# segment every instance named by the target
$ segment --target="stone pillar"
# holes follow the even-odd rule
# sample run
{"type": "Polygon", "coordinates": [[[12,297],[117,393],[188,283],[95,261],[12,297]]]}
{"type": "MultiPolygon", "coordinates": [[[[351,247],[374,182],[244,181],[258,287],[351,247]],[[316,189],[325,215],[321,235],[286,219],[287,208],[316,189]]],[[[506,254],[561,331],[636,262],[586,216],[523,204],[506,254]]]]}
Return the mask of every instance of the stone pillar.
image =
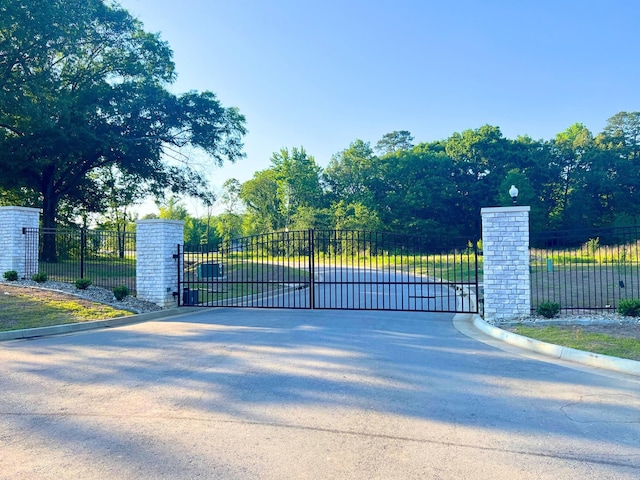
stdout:
{"type": "Polygon", "coordinates": [[[499,322],[530,315],[531,302],[530,285],[529,219],[530,206],[483,208],[481,211],[482,219],[483,279],[484,291],[484,319],[490,322],[499,322]]]}
{"type": "Polygon", "coordinates": [[[38,229],[39,225],[40,210],[34,208],[11,206],[0,207],[0,278],[4,272],[13,270],[18,273],[18,278],[28,278],[38,271],[38,242],[39,236],[36,230],[32,235],[28,236],[23,233],[23,228],[38,229]],[[29,236],[30,241],[26,241],[29,236]]]}
{"type": "Polygon", "coordinates": [[[184,234],[183,221],[158,219],[136,221],[136,278],[137,298],[152,302],[164,308],[177,306],[177,298],[172,294],[178,291],[178,259],[173,256],[178,254],[178,245],[183,245],[184,234]]]}

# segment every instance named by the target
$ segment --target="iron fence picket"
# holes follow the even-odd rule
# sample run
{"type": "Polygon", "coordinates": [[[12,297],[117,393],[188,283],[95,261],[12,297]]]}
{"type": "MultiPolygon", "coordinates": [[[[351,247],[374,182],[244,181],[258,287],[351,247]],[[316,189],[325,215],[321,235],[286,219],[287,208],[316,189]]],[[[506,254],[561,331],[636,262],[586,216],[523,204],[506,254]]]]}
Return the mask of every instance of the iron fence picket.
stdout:
{"type": "Polygon", "coordinates": [[[38,265],[38,273],[45,273],[49,280],[72,283],[79,279],[90,279],[93,285],[110,289],[125,285],[132,294],[136,294],[136,237],[134,232],[121,232],[89,229],[59,228],[24,228],[25,242],[25,265],[38,265]],[[49,251],[55,252],[55,258],[43,258],[43,245],[49,241],[55,248],[49,251]]]}
{"type": "Polygon", "coordinates": [[[530,241],[530,259],[532,312],[543,302],[559,303],[561,311],[577,313],[590,310],[615,311],[622,299],[640,299],[640,227],[636,226],[611,228],[587,229],[532,233],[530,241]]]}

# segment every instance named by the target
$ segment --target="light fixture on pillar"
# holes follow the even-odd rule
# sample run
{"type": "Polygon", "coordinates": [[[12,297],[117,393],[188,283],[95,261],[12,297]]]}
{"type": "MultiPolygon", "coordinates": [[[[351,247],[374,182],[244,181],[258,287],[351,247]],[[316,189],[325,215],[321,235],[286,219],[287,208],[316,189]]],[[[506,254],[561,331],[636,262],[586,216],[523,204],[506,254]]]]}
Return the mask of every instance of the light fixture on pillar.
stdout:
{"type": "Polygon", "coordinates": [[[509,190],[509,194],[511,197],[513,201],[513,205],[517,205],[517,199],[519,191],[518,190],[515,186],[516,185],[511,185],[510,189],[509,190]]]}

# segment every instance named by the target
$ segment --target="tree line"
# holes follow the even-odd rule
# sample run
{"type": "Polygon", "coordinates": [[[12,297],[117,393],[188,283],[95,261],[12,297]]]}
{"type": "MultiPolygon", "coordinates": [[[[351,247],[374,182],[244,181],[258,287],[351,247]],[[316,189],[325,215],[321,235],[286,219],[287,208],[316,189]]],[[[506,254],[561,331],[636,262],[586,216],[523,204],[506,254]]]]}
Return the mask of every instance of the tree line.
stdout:
{"type": "Polygon", "coordinates": [[[581,123],[576,123],[549,140],[535,140],[528,136],[506,139],[498,127],[488,125],[454,134],[444,140],[414,144],[409,131],[395,131],[387,134],[374,145],[359,139],[332,157],[325,169],[302,147],[282,150],[273,154],[270,167],[254,174],[253,178],[241,184],[233,180],[226,183],[224,197],[236,199],[220,220],[235,235],[313,228],[381,230],[436,239],[457,236],[480,237],[480,208],[490,206],[504,206],[513,204],[508,192],[511,184],[519,188],[518,204],[531,206],[531,228],[536,231],[636,224],[639,218],[640,172],[640,112],[620,112],[610,118],[602,132],[595,135],[581,123]]]}

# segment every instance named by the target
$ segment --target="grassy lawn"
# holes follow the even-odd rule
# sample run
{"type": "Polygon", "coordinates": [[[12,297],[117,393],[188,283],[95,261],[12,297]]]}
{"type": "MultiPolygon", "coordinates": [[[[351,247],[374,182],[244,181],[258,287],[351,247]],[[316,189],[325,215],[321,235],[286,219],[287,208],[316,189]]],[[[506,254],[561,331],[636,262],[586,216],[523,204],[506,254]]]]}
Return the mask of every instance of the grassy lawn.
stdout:
{"type": "Polygon", "coordinates": [[[579,326],[552,326],[538,327],[516,326],[508,330],[515,333],[538,340],[589,352],[640,361],[640,339],[631,337],[615,336],[602,333],[588,332],[579,326]]]}
{"type": "Polygon", "coordinates": [[[308,271],[295,267],[272,263],[264,263],[248,260],[235,260],[235,263],[225,263],[225,273],[226,277],[224,280],[210,279],[199,279],[196,273],[197,269],[193,266],[185,271],[185,279],[190,290],[198,290],[198,302],[202,304],[214,304],[221,301],[237,299],[252,295],[270,295],[282,289],[287,285],[294,284],[304,284],[309,282],[310,278],[308,271]]]}
{"type": "Polygon", "coordinates": [[[0,331],[4,331],[76,323],[113,318],[132,315],[132,313],[71,296],[40,290],[4,286],[0,287],[0,331]]]}
{"type": "Polygon", "coordinates": [[[609,305],[613,311],[621,299],[630,298],[636,298],[640,289],[640,279],[638,268],[630,265],[626,272],[617,267],[594,264],[576,264],[569,266],[554,266],[553,271],[548,271],[547,267],[531,266],[531,283],[532,301],[534,307],[544,301],[551,301],[559,303],[562,308],[605,308],[609,305]]]}
{"type": "MultiPolygon", "coordinates": [[[[136,268],[135,259],[105,258],[98,259],[89,259],[84,262],[84,273],[83,277],[91,280],[94,285],[110,289],[122,285],[127,286],[131,292],[135,291],[136,281],[136,268]]],[[[76,260],[60,260],[59,262],[51,263],[40,261],[38,265],[39,272],[46,273],[50,281],[73,282],[80,277],[80,263],[76,260]]]]}

